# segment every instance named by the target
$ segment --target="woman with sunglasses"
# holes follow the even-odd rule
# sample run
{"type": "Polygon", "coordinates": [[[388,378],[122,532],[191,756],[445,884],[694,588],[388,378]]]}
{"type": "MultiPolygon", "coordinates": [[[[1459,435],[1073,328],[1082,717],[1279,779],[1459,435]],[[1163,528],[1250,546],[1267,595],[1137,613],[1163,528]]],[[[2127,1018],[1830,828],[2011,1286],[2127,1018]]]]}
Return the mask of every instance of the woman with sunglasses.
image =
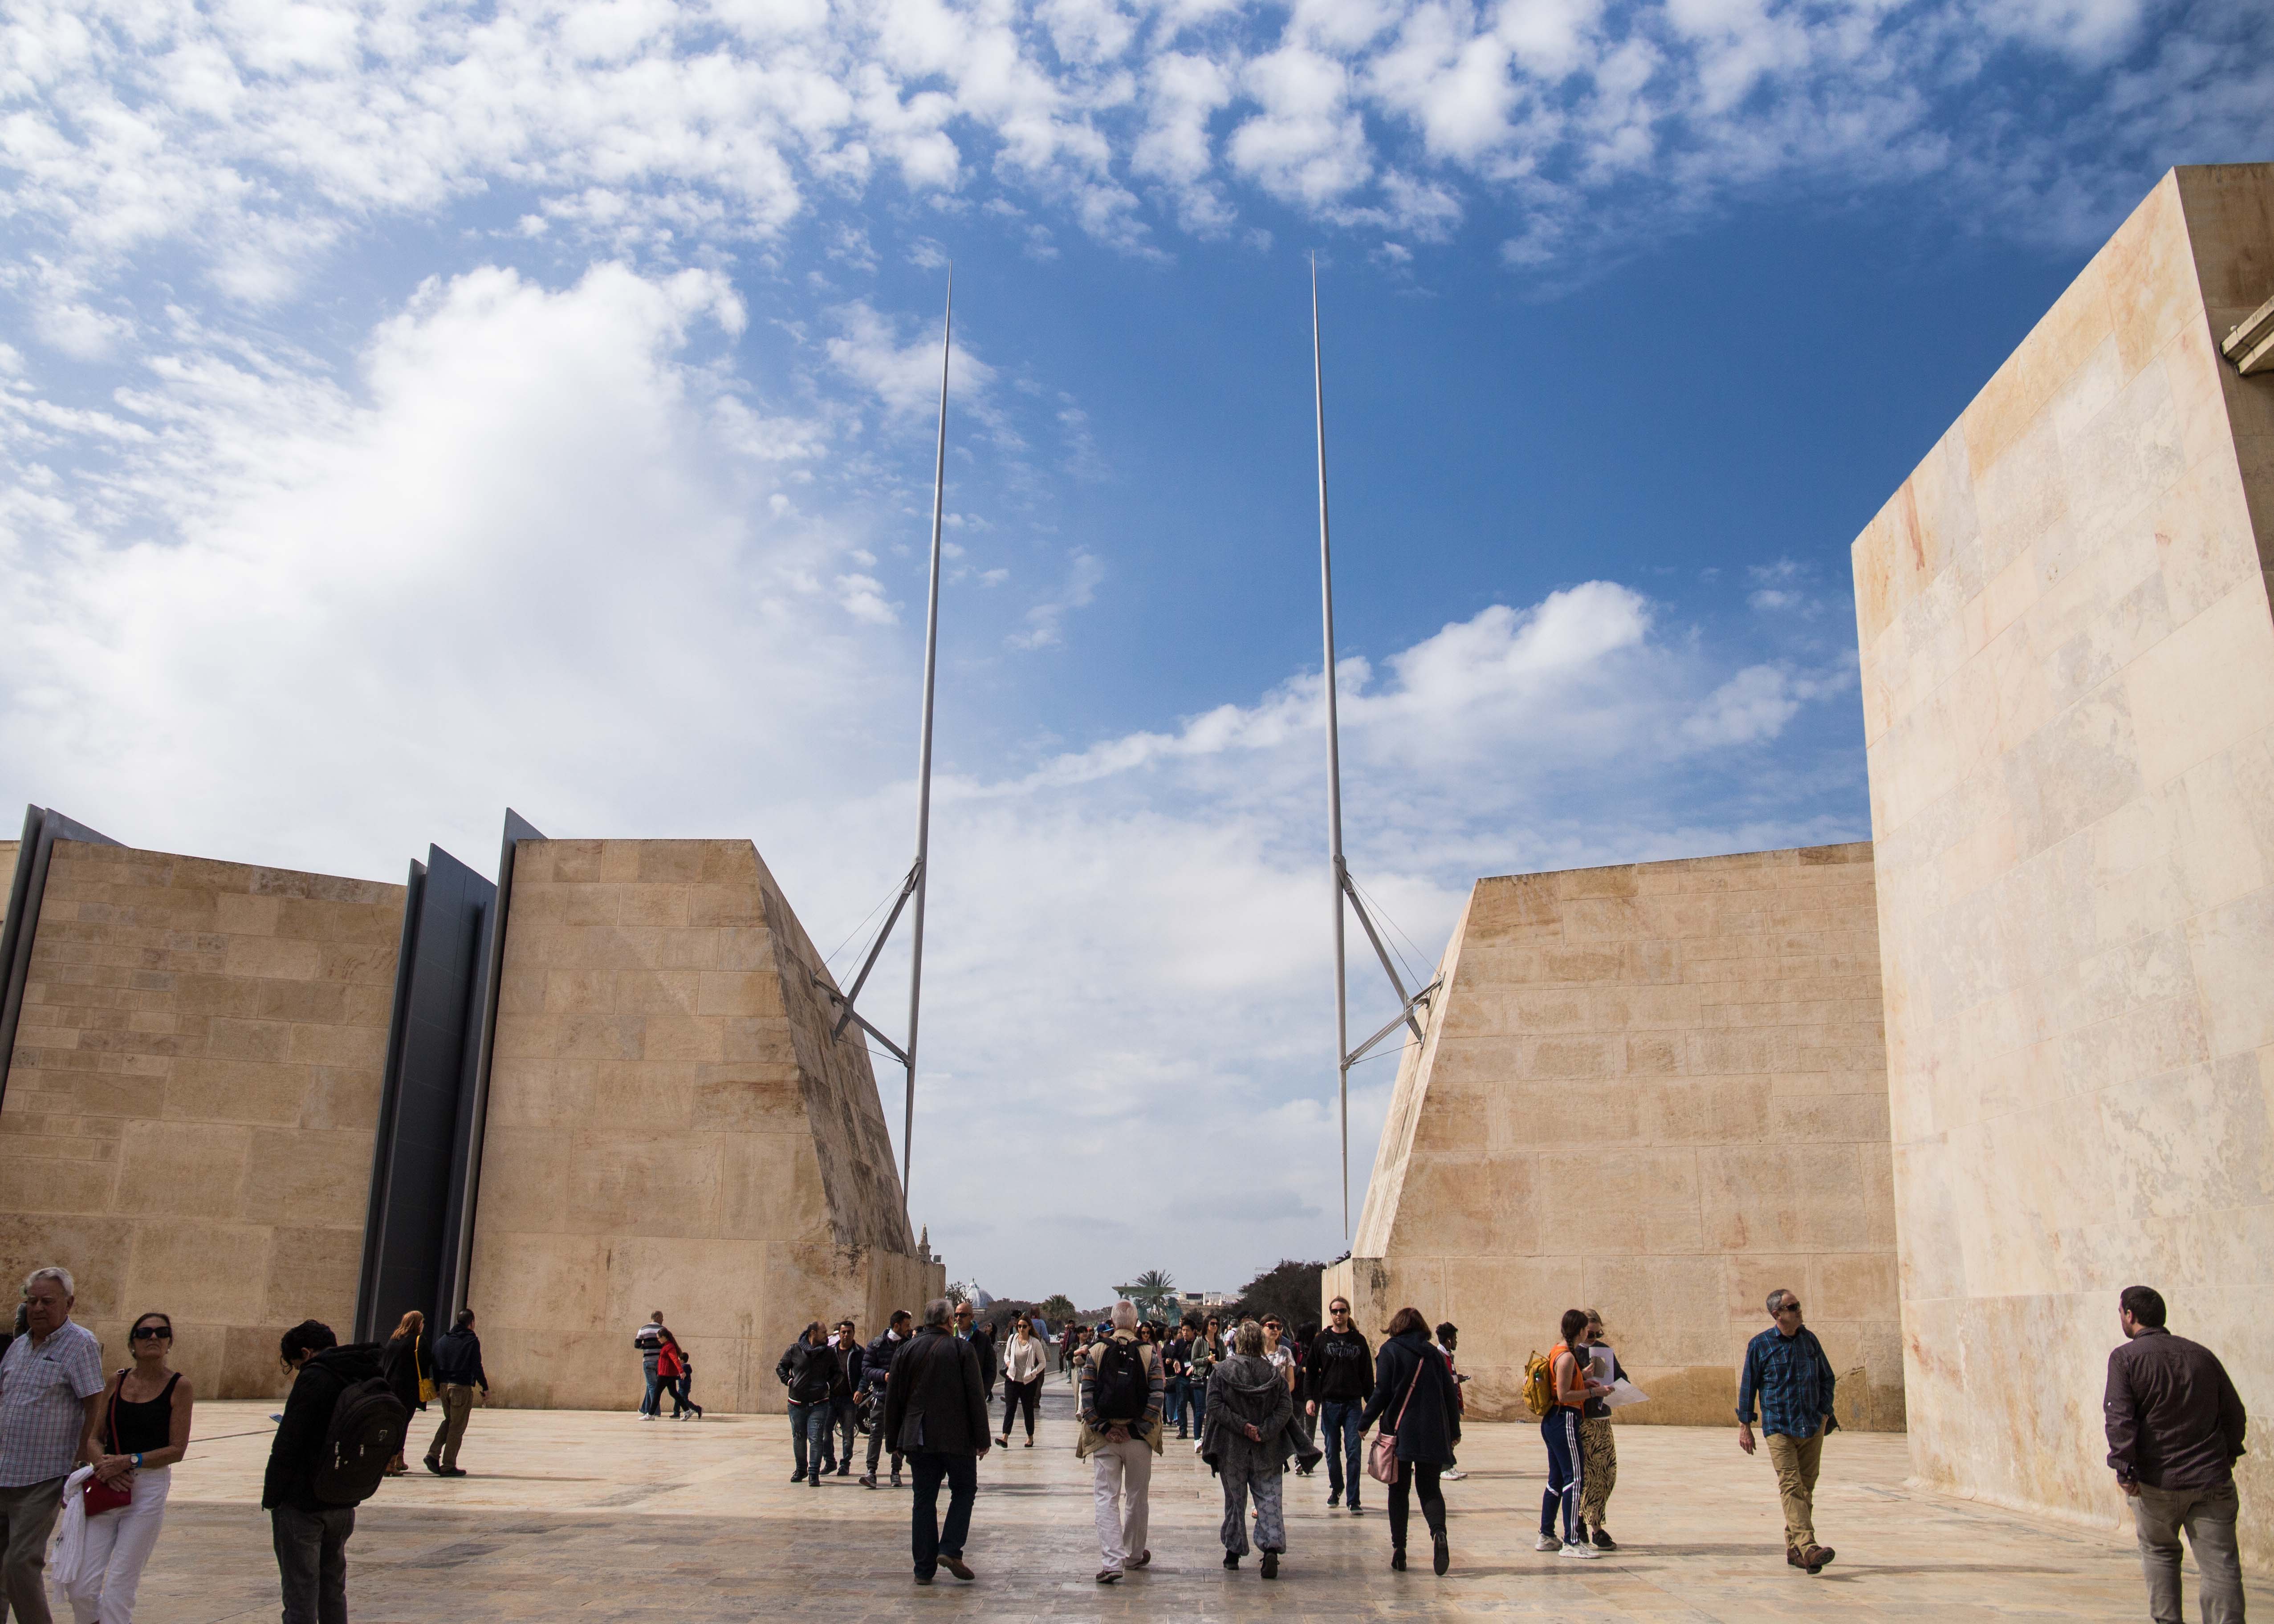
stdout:
{"type": "Polygon", "coordinates": [[[1023,1408],[1027,1447],[1033,1447],[1040,1395],[1047,1366],[1046,1343],[1034,1334],[1031,1320],[1023,1313],[1013,1317],[1012,1335],[1003,1350],[1003,1372],[1005,1409],[1000,1445],[1009,1448],[1014,1414],[1023,1408]]]}
{"type": "Polygon", "coordinates": [[[191,1381],[169,1365],[172,1340],[170,1318],[163,1312],[149,1312],[136,1320],[128,1335],[134,1364],[114,1373],[103,1395],[96,1438],[102,1451],[94,1468],[97,1481],[132,1492],[128,1504],[87,1518],[78,1568],[65,1588],[79,1624],[131,1624],[139,1580],[160,1532],[170,1481],[170,1466],[184,1456],[192,1429],[193,1397],[191,1381]]]}

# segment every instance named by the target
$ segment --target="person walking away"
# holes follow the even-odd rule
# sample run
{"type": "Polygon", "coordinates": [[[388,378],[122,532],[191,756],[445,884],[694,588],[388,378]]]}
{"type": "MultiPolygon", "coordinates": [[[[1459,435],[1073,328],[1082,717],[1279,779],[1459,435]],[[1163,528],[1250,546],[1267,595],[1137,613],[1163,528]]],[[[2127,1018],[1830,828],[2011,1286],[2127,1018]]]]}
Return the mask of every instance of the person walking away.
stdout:
{"type": "Polygon", "coordinates": [[[2220,1360],[2207,1348],[2169,1333],[2165,1299],[2152,1288],[2132,1285],[2120,1294],[2119,1323],[2126,1339],[2109,1356],[2104,1409],[2110,1465],[2132,1505],[2152,1618],[2157,1624],[2180,1624],[2181,1614],[2181,1530],[2193,1549],[2199,1573],[2199,1608],[2203,1624],[2244,1624],[2245,1601],[2237,1545],[2239,1500],[2232,1465],[2243,1453],[2248,1415],[2220,1360]]]}
{"type": "Polygon", "coordinates": [[[1264,1330],[1251,1320],[1239,1327],[1233,1357],[1216,1364],[1209,1377],[1214,1390],[1201,1432],[1202,1458],[1219,1477],[1225,1507],[1219,1535],[1224,1548],[1224,1567],[1235,1570],[1250,1548],[1246,1511],[1251,1496],[1254,1502],[1254,1546],[1261,1552],[1261,1577],[1275,1581],[1286,1545],[1283,1496],[1285,1463],[1298,1450],[1294,1400],[1280,1372],[1263,1357],[1264,1330]]]}
{"type": "Polygon", "coordinates": [[[1034,1335],[1030,1319],[1022,1314],[1013,1318],[1012,1338],[1004,1349],[1003,1371],[1005,1407],[1000,1443],[1007,1449],[1010,1441],[1014,1413],[1023,1407],[1027,1447],[1033,1447],[1039,1400],[1047,1363],[1044,1342],[1034,1335]]]}
{"type": "Polygon", "coordinates": [[[1765,1303],[1773,1324],[1750,1342],[1741,1378],[1738,1403],[1739,1447],[1749,1455],[1756,1450],[1751,1424],[1757,1395],[1762,1428],[1777,1475],[1785,1518],[1788,1563],[1813,1575],[1834,1559],[1834,1550],[1817,1543],[1812,1519],[1812,1493],[1818,1478],[1824,1436],[1837,1426],[1834,1415],[1835,1375],[1817,1338],[1803,1323],[1801,1303],[1792,1292],[1781,1289],[1770,1292],[1765,1303]]]}
{"type": "Polygon", "coordinates": [[[887,1391],[885,1425],[896,1451],[908,1455],[913,1477],[911,1535],[915,1583],[931,1585],[937,1568],[943,1567],[966,1583],[975,1576],[963,1559],[976,1490],[976,1463],[990,1449],[987,1410],[977,1353],[949,1331],[951,1304],[944,1297],[926,1304],[922,1327],[895,1358],[887,1391]],[[944,1480],[950,1489],[950,1506],[944,1520],[937,1515],[937,1492],[944,1480]]]}
{"type": "Polygon", "coordinates": [[[282,1624],[347,1624],[345,1546],[354,1532],[356,1504],[373,1492],[384,1473],[385,1445],[349,1453],[349,1445],[371,1434],[357,1422],[384,1417],[396,1449],[408,1428],[410,1413],[381,1373],[380,1347],[374,1342],[340,1347],[330,1327],[312,1319],[282,1334],[279,1361],[296,1377],[275,1434],[264,1477],[262,1507],[269,1512],[282,1598],[282,1624]]]}
{"type": "Polygon", "coordinates": [[[639,1409],[640,1418],[646,1420],[659,1419],[663,1380],[660,1372],[660,1354],[666,1334],[662,1310],[652,1312],[648,1322],[638,1327],[633,1339],[635,1347],[641,1354],[645,1387],[639,1409]]]}
{"type": "MultiPolygon", "coordinates": [[[[1605,1528],[1608,1500],[1615,1485],[1617,1468],[1615,1431],[1606,1397],[1591,1394],[1583,1407],[1579,1425],[1579,1444],[1583,1489],[1579,1507],[1583,1535],[1597,1551],[1615,1551],[1618,1547],[1605,1528]]],[[[1597,1351],[1607,1356],[1611,1384],[1625,1377],[1623,1370],[1606,1339],[1600,1312],[1588,1308],[1583,1346],[1574,1350],[1593,1367],[1597,1351]]],[[[1450,1327],[1441,1327],[1441,1338],[1450,1327]]]]}
{"type": "Polygon", "coordinates": [[[1372,1352],[1367,1338],[1353,1325],[1347,1299],[1338,1296],[1329,1302],[1329,1325],[1313,1340],[1306,1354],[1306,1410],[1318,1420],[1329,1483],[1329,1509],[1346,1502],[1351,1515],[1360,1515],[1361,1453],[1359,1417],[1373,1385],[1372,1352]]]}
{"type": "Polygon", "coordinates": [[[444,1414],[423,1461],[429,1472],[446,1477],[462,1477],[468,1474],[456,1464],[478,1387],[486,1402],[489,1388],[482,1362],[479,1341],[474,1329],[476,1316],[472,1309],[460,1309],[451,1329],[439,1339],[432,1358],[437,1395],[444,1414]]]}
{"type": "MultiPolygon", "coordinates": [[[[905,1350],[912,1335],[913,1317],[905,1309],[893,1311],[885,1331],[870,1342],[864,1352],[862,1378],[871,1420],[865,1474],[858,1480],[862,1487],[875,1491],[880,1455],[890,1435],[883,1421],[889,1396],[889,1380],[899,1354],[905,1350]]],[[[891,1484],[895,1489],[902,1486],[903,1454],[895,1442],[892,1447],[891,1484]]]]}
{"type": "Polygon", "coordinates": [[[1116,1583],[1127,1570],[1148,1565],[1148,1492],[1153,1456],[1160,1452],[1165,1381],[1158,1350],[1137,1340],[1138,1312],[1133,1302],[1123,1298],[1111,1310],[1110,1335],[1088,1351],[1081,1370],[1078,1414],[1081,1425],[1076,1456],[1093,1462],[1095,1519],[1103,1562],[1096,1578],[1099,1584],[1116,1583]]]}
{"type": "Polygon", "coordinates": [[[787,1390],[787,1410],[794,1449],[794,1470],[791,1483],[807,1482],[818,1488],[832,1412],[829,1399],[838,1365],[826,1342],[824,1326],[817,1320],[810,1322],[778,1363],[776,1375],[787,1390]]]}
{"type": "Polygon", "coordinates": [[[1598,1552],[1587,1542],[1580,1512],[1585,1489],[1585,1459],[1578,1429],[1588,1398],[1608,1391],[1608,1386],[1591,1380],[1584,1346],[1587,1316],[1583,1309],[1565,1311],[1560,1323],[1561,1340],[1552,1349],[1547,1361],[1552,1401],[1541,1420],[1541,1432],[1548,1459],[1547,1484],[1543,1495],[1538,1549],[1572,1558],[1593,1559],[1598,1552]]]}
{"type": "Polygon", "coordinates": [[[78,1624],[132,1624],[139,1580],[162,1529],[172,1465],[184,1456],[192,1429],[193,1394],[191,1381],[169,1366],[173,1336],[169,1315],[155,1312],[141,1315],[129,1329],[129,1348],[135,1364],[117,1372],[101,1400],[94,1479],[131,1495],[126,1505],[86,1517],[76,1571],[64,1584],[78,1624]]]}
{"type": "MultiPolygon", "coordinates": [[[[426,1409],[426,1395],[433,1391],[432,1370],[423,1345],[424,1314],[414,1308],[405,1313],[380,1354],[382,1377],[413,1415],[426,1409]]],[[[388,1476],[404,1475],[409,1469],[400,1450],[386,1470],[388,1476]]]]}
{"type": "Polygon", "coordinates": [[[678,1342],[675,1336],[670,1336],[670,1346],[676,1357],[677,1372],[670,1385],[674,1404],[674,1419],[691,1418],[700,1421],[704,1417],[703,1408],[691,1398],[692,1365],[691,1352],[682,1344],[678,1342]]]}
{"type": "Polygon", "coordinates": [[[94,1459],[93,1442],[106,1391],[98,1339],[71,1318],[76,1288],[69,1271],[53,1267],[34,1270],[24,1284],[25,1329],[0,1357],[0,1598],[21,1624],[50,1624],[43,1574],[48,1539],[59,1512],[65,1479],[80,1462],[94,1459]]]}
{"type": "MultiPolygon", "coordinates": [[[[1202,1447],[1200,1438],[1205,1417],[1209,1380],[1221,1356],[1215,1339],[1216,1320],[1210,1319],[1195,1335],[1186,1358],[1190,1390],[1194,1453],[1201,1453],[1202,1447]]],[[[1186,1323],[1191,1326],[1196,1322],[1188,1317],[1186,1323]]]]}
{"type": "Polygon", "coordinates": [[[1417,1497],[1433,1539],[1433,1570],[1442,1577],[1450,1566],[1444,1504],[1438,1481],[1443,1466],[1451,1460],[1461,1432],[1457,1392],[1443,1357],[1429,1341],[1427,1322],[1409,1305],[1393,1316],[1374,1360],[1374,1387],[1358,1424],[1361,1432],[1379,1422],[1394,1438],[1398,1476],[1389,1490],[1388,1509],[1394,1571],[1405,1569],[1410,1502],[1417,1497]]]}
{"type": "Polygon", "coordinates": [[[839,1366],[838,1378],[832,1381],[831,1402],[832,1426],[836,1435],[833,1451],[837,1476],[849,1475],[853,1462],[857,1429],[856,1419],[867,1352],[857,1338],[855,1323],[847,1318],[838,1322],[829,1345],[839,1366]]]}

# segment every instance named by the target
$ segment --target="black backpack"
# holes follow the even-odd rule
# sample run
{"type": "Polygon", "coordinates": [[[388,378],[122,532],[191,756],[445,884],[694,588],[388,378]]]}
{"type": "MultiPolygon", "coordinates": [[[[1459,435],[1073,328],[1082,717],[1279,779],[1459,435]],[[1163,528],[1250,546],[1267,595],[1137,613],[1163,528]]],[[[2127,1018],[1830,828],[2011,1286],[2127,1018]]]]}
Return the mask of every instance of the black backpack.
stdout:
{"type": "Polygon", "coordinates": [[[393,1457],[402,1450],[410,1423],[410,1410],[384,1379],[373,1378],[347,1387],[336,1400],[326,1434],[324,1452],[312,1479],[311,1491],[316,1500],[333,1507],[353,1507],[374,1494],[393,1457]]]}
{"type": "Polygon", "coordinates": [[[1145,1349],[1135,1342],[1114,1338],[1106,1342],[1097,1357],[1093,1376],[1093,1408],[1099,1417],[1111,1424],[1141,1420],[1150,1407],[1150,1379],[1145,1349]]]}

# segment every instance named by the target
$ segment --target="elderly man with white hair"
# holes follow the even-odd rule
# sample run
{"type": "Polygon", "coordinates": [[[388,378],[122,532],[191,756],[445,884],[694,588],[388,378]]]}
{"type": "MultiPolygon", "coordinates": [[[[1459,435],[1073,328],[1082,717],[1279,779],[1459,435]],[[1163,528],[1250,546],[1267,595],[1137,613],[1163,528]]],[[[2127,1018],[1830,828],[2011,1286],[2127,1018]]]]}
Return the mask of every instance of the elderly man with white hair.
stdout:
{"type": "Polygon", "coordinates": [[[19,1624],[51,1624],[42,1574],[47,1542],[59,1511],[64,1479],[79,1463],[98,1458],[92,1446],[106,1386],[98,1339],[69,1318],[76,1290],[68,1270],[51,1267],[34,1270],[25,1282],[27,1334],[14,1340],[0,1357],[0,1590],[19,1624]]]}
{"type": "Polygon", "coordinates": [[[1133,1303],[1126,1299],[1113,1304],[1111,1335],[1090,1348],[1083,1357],[1080,1379],[1078,1457],[1093,1461],[1096,1528],[1103,1561],[1096,1578],[1101,1585],[1117,1583],[1126,1571],[1148,1565],[1148,1481],[1154,1455],[1161,1453],[1165,1377],[1158,1347],[1138,1341],[1139,1313],[1133,1303]]]}

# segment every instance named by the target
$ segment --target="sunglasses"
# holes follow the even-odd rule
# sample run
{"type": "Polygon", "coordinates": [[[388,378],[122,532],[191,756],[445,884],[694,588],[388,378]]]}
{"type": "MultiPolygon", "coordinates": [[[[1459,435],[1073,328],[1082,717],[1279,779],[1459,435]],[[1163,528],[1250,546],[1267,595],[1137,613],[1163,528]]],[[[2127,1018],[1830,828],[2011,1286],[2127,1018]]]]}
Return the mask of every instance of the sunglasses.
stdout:
{"type": "Polygon", "coordinates": [[[1788,1312],[1799,1312],[1803,1305],[1796,1301],[1788,1301],[1781,1305],[1774,1312],[1781,1314],[1788,1312]]]}
{"type": "Polygon", "coordinates": [[[163,1327],[139,1327],[130,1332],[130,1341],[170,1339],[171,1332],[163,1327]]]}

